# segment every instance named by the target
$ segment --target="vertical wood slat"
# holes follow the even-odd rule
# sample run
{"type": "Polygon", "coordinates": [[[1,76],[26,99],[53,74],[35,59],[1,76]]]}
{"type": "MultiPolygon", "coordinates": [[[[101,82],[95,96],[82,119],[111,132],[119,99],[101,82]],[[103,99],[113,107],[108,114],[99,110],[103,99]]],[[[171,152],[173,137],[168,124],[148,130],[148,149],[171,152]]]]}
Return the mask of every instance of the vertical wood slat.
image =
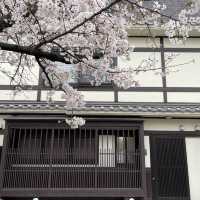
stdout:
{"type": "MultiPolygon", "coordinates": [[[[51,137],[50,150],[50,155],[49,170],[48,184],[48,188],[51,188],[51,184],[52,180],[51,182],[52,178],[52,164],[53,158],[52,160],[53,150],[54,138],[55,134],[55,130],[53,128],[50,132],[51,133],[51,137]]],[[[47,130],[49,131],[49,129],[47,130]]]]}
{"type": "MultiPolygon", "coordinates": [[[[80,127],[78,133],[79,134],[78,141],[78,152],[80,152],[79,156],[80,160],[82,156],[81,153],[82,155],[81,146],[81,139],[82,131],[81,133],[82,129],[80,127]]],[[[82,167],[79,171],[80,176],[79,174],[78,179],[79,186],[78,184],[79,188],[81,184],[80,184],[82,181],[82,175],[81,177],[82,171],[82,167]]]]}
{"type": "MultiPolygon", "coordinates": [[[[99,163],[100,157],[99,140],[98,129],[99,128],[95,129],[95,147],[99,147],[97,148],[95,148],[95,156],[98,158],[95,158],[95,164],[98,163],[99,163]]],[[[95,172],[94,173],[95,179],[95,183],[94,187],[97,188],[98,188],[98,178],[97,180],[98,174],[97,167],[95,167],[95,172]]]]}

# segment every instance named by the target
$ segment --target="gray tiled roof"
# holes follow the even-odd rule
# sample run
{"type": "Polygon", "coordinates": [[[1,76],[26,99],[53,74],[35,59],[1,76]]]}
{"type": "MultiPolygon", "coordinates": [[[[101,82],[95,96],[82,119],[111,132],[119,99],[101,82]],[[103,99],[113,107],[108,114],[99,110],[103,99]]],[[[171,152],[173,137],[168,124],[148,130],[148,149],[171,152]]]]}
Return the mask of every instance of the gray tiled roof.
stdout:
{"type": "MultiPolygon", "coordinates": [[[[200,116],[200,104],[175,104],[153,103],[88,103],[85,107],[74,109],[73,112],[85,115],[90,114],[117,114],[122,113],[120,114],[141,115],[167,115],[171,116],[176,115],[191,115],[200,116]]],[[[56,103],[48,104],[45,102],[0,102],[0,114],[11,113],[65,113],[64,103],[56,103]]],[[[71,112],[71,109],[66,112],[71,112]]]]}

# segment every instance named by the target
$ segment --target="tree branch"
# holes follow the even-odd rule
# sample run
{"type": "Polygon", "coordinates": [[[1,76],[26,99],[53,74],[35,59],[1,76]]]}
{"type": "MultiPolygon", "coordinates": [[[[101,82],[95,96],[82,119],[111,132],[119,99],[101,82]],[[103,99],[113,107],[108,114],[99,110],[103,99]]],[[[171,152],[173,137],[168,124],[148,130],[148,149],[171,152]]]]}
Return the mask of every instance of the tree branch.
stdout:
{"type": "Polygon", "coordinates": [[[116,0],[114,1],[107,6],[103,8],[89,17],[87,18],[82,22],[78,24],[72,28],[62,33],[60,33],[56,35],[51,37],[51,38],[44,40],[35,46],[35,48],[41,47],[42,46],[47,43],[50,43],[57,39],[66,35],[72,32],[82,26],[86,23],[92,20],[97,16],[108,10],[110,8],[116,4],[122,1],[123,0],[116,0]]]}
{"type": "Polygon", "coordinates": [[[45,69],[45,68],[40,61],[40,58],[39,57],[35,57],[38,64],[42,70],[46,77],[48,81],[51,88],[53,88],[53,85],[51,80],[48,75],[48,74],[45,69]]]}
{"type": "Polygon", "coordinates": [[[15,44],[12,44],[0,42],[0,50],[3,50],[13,52],[29,55],[41,58],[44,58],[54,62],[61,62],[67,64],[71,64],[70,62],[66,61],[65,57],[61,55],[57,54],[56,54],[52,52],[43,51],[39,49],[35,49],[34,47],[27,46],[23,46],[15,44]]]}

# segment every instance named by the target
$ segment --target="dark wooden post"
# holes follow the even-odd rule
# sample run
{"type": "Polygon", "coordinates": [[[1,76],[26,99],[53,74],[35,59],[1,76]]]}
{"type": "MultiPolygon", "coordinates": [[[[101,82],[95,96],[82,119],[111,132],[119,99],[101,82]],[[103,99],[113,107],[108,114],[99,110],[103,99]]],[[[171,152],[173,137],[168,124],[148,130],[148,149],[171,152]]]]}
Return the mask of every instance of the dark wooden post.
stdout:
{"type": "Polygon", "coordinates": [[[8,134],[8,129],[7,122],[5,128],[6,129],[1,129],[0,132],[1,135],[4,135],[3,145],[1,154],[0,167],[0,196],[1,198],[1,193],[3,186],[3,178],[4,178],[3,176],[4,172],[5,158],[7,145],[5,144],[7,144],[8,134]]]}
{"type": "Polygon", "coordinates": [[[144,192],[144,198],[141,200],[146,200],[147,196],[147,192],[146,177],[145,161],[144,141],[144,130],[143,123],[141,123],[139,132],[140,140],[139,139],[140,143],[139,142],[140,146],[141,156],[141,161],[142,177],[142,188],[144,192]]]}

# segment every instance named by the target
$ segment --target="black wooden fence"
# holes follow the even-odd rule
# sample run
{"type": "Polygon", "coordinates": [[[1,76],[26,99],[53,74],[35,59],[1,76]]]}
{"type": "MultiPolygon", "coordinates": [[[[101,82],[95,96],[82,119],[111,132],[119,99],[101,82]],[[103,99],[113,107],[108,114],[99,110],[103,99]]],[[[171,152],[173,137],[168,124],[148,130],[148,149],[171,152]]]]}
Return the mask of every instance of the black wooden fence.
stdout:
{"type": "Polygon", "coordinates": [[[127,128],[116,128],[112,129],[102,128],[82,128],[74,130],[66,128],[50,128],[46,127],[38,128],[33,128],[28,127],[24,128],[10,128],[8,132],[3,171],[3,188],[141,188],[142,180],[141,154],[139,146],[139,133],[137,129],[127,128]]]}

